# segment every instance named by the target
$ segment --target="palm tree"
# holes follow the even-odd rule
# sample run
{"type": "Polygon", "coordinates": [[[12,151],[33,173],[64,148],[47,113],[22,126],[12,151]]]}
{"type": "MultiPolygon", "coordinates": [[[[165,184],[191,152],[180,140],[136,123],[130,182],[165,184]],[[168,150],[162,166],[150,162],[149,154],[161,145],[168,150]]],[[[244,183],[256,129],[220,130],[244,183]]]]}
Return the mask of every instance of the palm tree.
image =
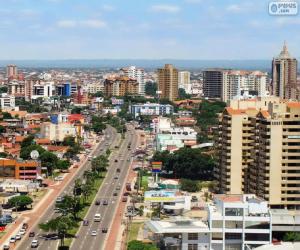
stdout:
{"type": "Polygon", "coordinates": [[[45,223],[39,224],[40,229],[47,232],[56,232],[57,234],[60,238],[61,242],[61,246],[64,246],[64,240],[66,236],[68,230],[69,230],[75,227],[77,223],[70,218],[66,216],[60,216],[45,223]]]}

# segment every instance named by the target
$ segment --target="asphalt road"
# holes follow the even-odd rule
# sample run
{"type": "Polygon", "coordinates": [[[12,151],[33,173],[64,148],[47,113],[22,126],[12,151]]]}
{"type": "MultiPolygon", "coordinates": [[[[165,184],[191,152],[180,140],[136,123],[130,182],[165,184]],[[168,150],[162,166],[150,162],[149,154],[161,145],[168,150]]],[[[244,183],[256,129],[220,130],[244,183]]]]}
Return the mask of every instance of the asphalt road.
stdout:
{"type": "Polygon", "coordinates": [[[113,152],[112,156],[110,159],[110,166],[104,182],[98,192],[94,201],[101,200],[101,205],[92,204],[85,218],[85,219],[89,221],[89,225],[85,226],[81,225],[80,229],[71,246],[71,250],[97,250],[104,249],[106,239],[108,235],[114,217],[115,213],[118,204],[121,200],[122,196],[125,191],[126,178],[131,162],[131,152],[127,148],[128,144],[131,143],[131,149],[134,150],[137,143],[137,137],[134,130],[131,126],[131,131],[127,132],[125,138],[120,146],[119,150],[113,152]],[[100,222],[94,222],[94,216],[96,213],[100,213],[102,218],[100,222]],[[102,233],[102,228],[108,228],[108,233],[102,233]],[[108,205],[103,205],[102,200],[108,200],[108,205]],[[93,231],[97,231],[97,235],[92,237],[91,233],[93,231]],[[121,169],[121,173],[116,173],[117,168],[121,169]],[[117,191],[117,197],[112,195],[117,191]],[[120,186],[120,190],[116,190],[117,186],[120,186]],[[119,162],[114,162],[116,158],[119,162]],[[118,179],[114,178],[118,175],[118,179]]]}
{"type": "MultiPolygon", "coordinates": [[[[28,234],[16,245],[16,249],[20,250],[31,249],[31,241],[34,239],[38,239],[40,243],[38,249],[47,250],[56,250],[59,243],[59,240],[48,240],[40,239],[38,236],[46,233],[39,229],[38,224],[46,222],[46,221],[56,217],[58,214],[54,212],[55,202],[55,198],[49,206],[45,213],[41,216],[39,220],[31,231],[34,231],[36,233],[36,237],[32,238],[28,238],[28,234]]],[[[111,147],[112,148],[118,144],[118,136],[114,128],[109,127],[104,131],[105,139],[101,141],[97,148],[90,156],[97,156],[105,152],[107,148],[111,147]]],[[[74,183],[76,179],[82,177],[85,170],[90,169],[91,165],[90,161],[86,161],[80,168],[67,186],[62,190],[61,195],[72,193],[74,183]]]]}

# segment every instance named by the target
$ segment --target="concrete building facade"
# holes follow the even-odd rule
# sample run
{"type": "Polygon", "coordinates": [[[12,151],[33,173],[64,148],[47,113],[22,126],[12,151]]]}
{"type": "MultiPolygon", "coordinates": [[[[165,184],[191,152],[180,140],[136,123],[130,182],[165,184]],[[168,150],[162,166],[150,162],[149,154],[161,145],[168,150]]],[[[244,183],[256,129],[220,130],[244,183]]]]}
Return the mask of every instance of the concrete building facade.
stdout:
{"type": "Polygon", "coordinates": [[[166,64],[164,68],[162,68],[158,69],[157,74],[158,72],[158,86],[159,94],[160,98],[165,98],[171,101],[177,100],[178,96],[178,70],[175,68],[170,64],[166,64]]]}

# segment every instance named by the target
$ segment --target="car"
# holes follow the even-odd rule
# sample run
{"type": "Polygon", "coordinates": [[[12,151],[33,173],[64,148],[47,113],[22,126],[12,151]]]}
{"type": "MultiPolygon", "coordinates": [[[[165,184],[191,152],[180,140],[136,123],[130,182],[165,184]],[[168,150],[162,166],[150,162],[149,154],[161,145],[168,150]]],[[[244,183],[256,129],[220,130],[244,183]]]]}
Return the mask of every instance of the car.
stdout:
{"type": "Polygon", "coordinates": [[[2,249],[5,250],[9,250],[10,248],[9,244],[4,244],[2,249]]]}
{"type": "Polygon", "coordinates": [[[35,232],[32,231],[29,233],[29,237],[34,237],[35,236],[35,232]]]}
{"type": "Polygon", "coordinates": [[[94,215],[94,222],[100,222],[101,220],[101,214],[97,213],[94,215]]]}
{"type": "Polygon", "coordinates": [[[101,204],[100,200],[96,200],[95,202],[95,206],[96,204],[97,206],[101,204]]]}
{"type": "Polygon", "coordinates": [[[25,229],[21,228],[19,231],[19,234],[22,235],[20,236],[25,235],[26,231],[25,229]]]}
{"type": "Polygon", "coordinates": [[[16,234],[15,237],[16,240],[21,240],[21,238],[22,238],[20,234],[16,234]]]}
{"type": "Polygon", "coordinates": [[[102,204],[104,205],[108,205],[108,200],[104,200],[102,204]]]}
{"type": "Polygon", "coordinates": [[[118,179],[118,176],[115,176],[114,179],[118,179]]]}
{"type": "Polygon", "coordinates": [[[114,191],[113,196],[117,196],[118,195],[116,191],[115,193],[114,191]]]}
{"type": "Polygon", "coordinates": [[[28,223],[23,223],[22,228],[23,229],[27,230],[28,228],[28,223]]]}
{"type": "Polygon", "coordinates": [[[12,236],[9,241],[11,243],[15,243],[16,242],[16,238],[13,236],[12,236]]]}
{"type": "Polygon", "coordinates": [[[91,233],[91,236],[97,236],[97,231],[93,230],[91,233]]]}
{"type": "Polygon", "coordinates": [[[61,181],[65,178],[62,176],[58,176],[53,179],[56,181],[61,181]]]}
{"type": "Polygon", "coordinates": [[[75,164],[73,168],[79,168],[79,165],[77,163],[76,166],[75,164]]]}
{"type": "Polygon", "coordinates": [[[130,162],[130,158],[129,159],[128,157],[127,162],[130,162]]]}
{"type": "Polygon", "coordinates": [[[129,192],[125,192],[124,191],[123,196],[129,196],[131,194],[129,192]]]}
{"type": "Polygon", "coordinates": [[[39,244],[38,240],[34,240],[36,239],[32,240],[31,244],[31,248],[36,248],[40,245],[39,244]]]}
{"type": "Polygon", "coordinates": [[[83,220],[83,226],[88,226],[89,225],[89,221],[87,220],[83,220]]]}
{"type": "Polygon", "coordinates": [[[121,171],[120,167],[119,169],[118,167],[116,170],[117,173],[120,173],[121,171]]]}
{"type": "Polygon", "coordinates": [[[63,201],[63,197],[59,196],[58,198],[57,196],[56,203],[59,203],[63,201]]]}
{"type": "Polygon", "coordinates": [[[127,197],[125,196],[126,197],[122,197],[122,202],[127,202],[127,197]]]}
{"type": "Polygon", "coordinates": [[[118,162],[117,158],[116,160],[115,158],[114,162],[118,162]]]}
{"type": "Polygon", "coordinates": [[[116,145],[115,148],[118,149],[120,147],[116,145]]]}
{"type": "Polygon", "coordinates": [[[102,228],[102,233],[107,233],[108,232],[108,228],[102,228]]]}
{"type": "Polygon", "coordinates": [[[117,185],[116,190],[120,190],[120,188],[122,187],[118,186],[117,185]]]}

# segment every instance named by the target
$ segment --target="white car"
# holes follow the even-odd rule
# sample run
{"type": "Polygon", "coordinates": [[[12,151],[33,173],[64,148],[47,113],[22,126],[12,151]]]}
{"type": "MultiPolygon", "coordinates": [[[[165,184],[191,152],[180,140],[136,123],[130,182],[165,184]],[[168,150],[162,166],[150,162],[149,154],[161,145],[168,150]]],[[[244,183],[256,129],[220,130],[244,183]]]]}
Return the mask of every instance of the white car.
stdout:
{"type": "Polygon", "coordinates": [[[26,231],[26,230],[22,228],[22,229],[19,230],[19,234],[22,236],[23,235],[25,235],[26,231]]]}
{"type": "Polygon", "coordinates": [[[14,236],[10,238],[9,242],[11,243],[15,243],[16,242],[16,238],[14,236]]]}
{"type": "Polygon", "coordinates": [[[15,237],[16,240],[21,240],[21,235],[20,234],[16,234],[15,237]]]}
{"type": "Polygon", "coordinates": [[[3,245],[3,250],[9,250],[10,248],[10,247],[9,243],[7,243],[3,245]]]}
{"type": "Polygon", "coordinates": [[[38,240],[32,240],[31,244],[31,248],[36,248],[40,245],[39,244],[38,240]]]}
{"type": "Polygon", "coordinates": [[[62,176],[58,176],[53,179],[56,181],[61,181],[65,178],[62,176]]]}
{"type": "Polygon", "coordinates": [[[97,236],[97,231],[93,230],[91,233],[91,236],[97,236]]]}

